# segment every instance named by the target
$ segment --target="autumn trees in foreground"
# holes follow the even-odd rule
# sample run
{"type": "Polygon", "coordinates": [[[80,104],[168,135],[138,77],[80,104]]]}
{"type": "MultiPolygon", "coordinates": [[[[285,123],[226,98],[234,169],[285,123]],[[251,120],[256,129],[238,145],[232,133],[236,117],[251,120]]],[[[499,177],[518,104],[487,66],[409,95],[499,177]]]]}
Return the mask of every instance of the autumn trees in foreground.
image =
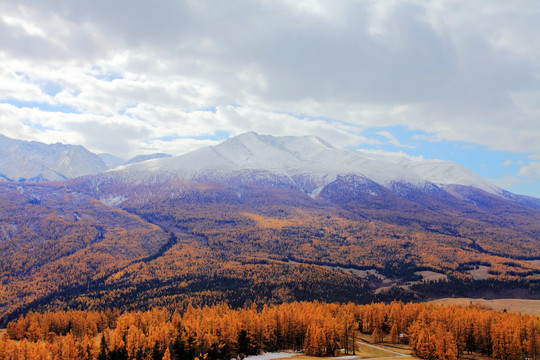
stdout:
{"type": "Polygon", "coordinates": [[[281,305],[233,309],[224,304],[200,308],[188,307],[172,314],[164,309],[129,313],[75,311],[48,313],[30,313],[9,324],[6,333],[0,341],[0,360],[15,359],[160,359],[229,359],[240,354],[248,355],[280,350],[302,351],[314,356],[335,356],[341,354],[355,354],[358,332],[371,334],[374,342],[408,342],[416,355],[424,359],[454,360],[468,352],[477,352],[501,360],[522,359],[540,359],[540,318],[536,316],[498,312],[475,306],[468,307],[456,306],[448,307],[430,304],[377,303],[369,305],[340,304],[327,304],[316,302],[297,302],[281,305]]]}

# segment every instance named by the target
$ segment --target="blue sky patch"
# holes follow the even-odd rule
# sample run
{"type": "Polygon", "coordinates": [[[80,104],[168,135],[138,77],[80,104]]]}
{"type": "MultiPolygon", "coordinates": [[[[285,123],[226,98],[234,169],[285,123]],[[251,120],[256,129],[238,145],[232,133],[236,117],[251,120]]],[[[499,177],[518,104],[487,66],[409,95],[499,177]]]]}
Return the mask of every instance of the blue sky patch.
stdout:
{"type": "Polygon", "coordinates": [[[153,138],[146,141],[148,143],[155,141],[161,141],[168,142],[177,140],[182,139],[207,140],[221,141],[230,138],[230,133],[226,131],[219,130],[210,135],[190,136],[183,136],[175,135],[159,137],[153,138]]]}
{"type": "Polygon", "coordinates": [[[54,130],[54,128],[49,126],[43,126],[42,124],[31,122],[27,120],[23,120],[25,121],[22,121],[23,125],[27,126],[34,129],[41,131],[54,130]]]}
{"type": "Polygon", "coordinates": [[[42,91],[52,97],[53,97],[59,93],[63,90],[63,88],[60,84],[53,82],[46,82],[39,86],[40,87],[42,91]]]}
{"type": "Polygon", "coordinates": [[[427,159],[437,159],[455,162],[491,181],[502,187],[504,183],[511,186],[506,189],[517,194],[528,193],[540,197],[540,180],[522,177],[518,175],[520,168],[530,162],[528,158],[530,154],[493,150],[481,145],[463,142],[443,140],[439,141],[434,140],[434,135],[426,132],[410,130],[401,126],[382,128],[370,128],[363,131],[361,135],[379,140],[381,144],[375,145],[362,144],[351,149],[373,149],[393,152],[400,151],[413,156],[423,156],[427,159]],[[379,134],[382,131],[386,131],[393,135],[404,147],[397,146],[389,142],[387,138],[379,134]]]}
{"type": "Polygon", "coordinates": [[[123,79],[124,78],[122,74],[116,72],[106,71],[99,67],[95,66],[91,68],[93,69],[91,76],[92,76],[97,79],[109,82],[119,79],[123,79]]]}

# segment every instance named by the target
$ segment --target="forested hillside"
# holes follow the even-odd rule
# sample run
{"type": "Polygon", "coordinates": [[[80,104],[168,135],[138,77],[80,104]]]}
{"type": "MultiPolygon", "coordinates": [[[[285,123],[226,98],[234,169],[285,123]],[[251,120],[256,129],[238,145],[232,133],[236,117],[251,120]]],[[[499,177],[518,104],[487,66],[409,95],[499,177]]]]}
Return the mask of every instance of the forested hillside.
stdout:
{"type": "Polygon", "coordinates": [[[397,184],[394,191],[354,178],[341,177],[323,189],[317,199],[280,183],[231,181],[226,184],[213,182],[202,183],[157,179],[155,183],[132,184],[105,175],[62,183],[36,184],[1,184],[0,189],[1,268],[2,274],[0,309],[2,322],[33,309],[145,309],[155,306],[174,308],[188,303],[207,304],[225,301],[235,307],[251,303],[278,303],[297,300],[344,301],[361,302],[421,299],[430,296],[466,295],[515,290],[522,296],[539,297],[540,268],[534,259],[540,257],[538,210],[519,201],[508,200],[474,189],[459,186],[449,191],[433,187],[429,192],[397,184]],[[439,281],[423,282],[423,273],[429,270],[439,281]]]}
{"type": "Polygon", "coordinates": [[[135,262],[143,260],[157,253],[169,240],[171,236],[158,227],[120,209],[109,207],[96,199],[71,191],[62,185],[30,185],[2,184],[0,194],[0,269],[1,286],[0,297],[0,313],[2,317],[15,311],[23,311],[28,306],[41,302],[54,303],[54,295],[66,291],[82,292],[94,283],[102,281],[115,272],[135,262]]]}

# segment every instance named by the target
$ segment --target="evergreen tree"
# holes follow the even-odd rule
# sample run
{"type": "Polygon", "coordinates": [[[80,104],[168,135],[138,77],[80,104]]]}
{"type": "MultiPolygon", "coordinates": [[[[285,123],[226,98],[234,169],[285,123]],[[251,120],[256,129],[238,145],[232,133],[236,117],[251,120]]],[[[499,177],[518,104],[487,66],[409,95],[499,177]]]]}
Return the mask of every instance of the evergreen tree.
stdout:
{"type": "Polygon", "coordinates": [[[100,349],[98,357],[98,360],[109,360],[109,353],[106,340],[105,337],[104,333],[101,338],[100,345],[100,349]]]}

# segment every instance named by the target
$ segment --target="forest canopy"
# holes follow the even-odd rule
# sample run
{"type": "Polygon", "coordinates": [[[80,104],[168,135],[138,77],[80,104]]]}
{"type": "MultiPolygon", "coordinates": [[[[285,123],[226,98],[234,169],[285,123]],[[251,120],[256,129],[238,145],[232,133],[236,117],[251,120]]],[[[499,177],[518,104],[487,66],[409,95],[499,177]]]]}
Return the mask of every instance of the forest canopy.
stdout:
{"type": "Polygon", "coordinates": [[[540,355],[540,317],[506,312],[499,312],[476,306],[444,306],[425,303],[374,303],[370,305],[334,304],[315,302],[296,302],[277,305],[234,309],[224,304],[204,307],[187,306],[174,312],[160,309],[122,313],[109,311],[103,312],[76,311],[37,313],[29,313],[8,325],[7,331],[0,341],[0,360],[53,359],[202,359],[215,360],[282,350],[301,351],[313,356],[334,356],[353,353],[358,333],[370,334],[373,342],[408,343],[414,354],[423,359],[455,360],[465,353],[475,352],[498,359],[538,359],[540,355]]]}

